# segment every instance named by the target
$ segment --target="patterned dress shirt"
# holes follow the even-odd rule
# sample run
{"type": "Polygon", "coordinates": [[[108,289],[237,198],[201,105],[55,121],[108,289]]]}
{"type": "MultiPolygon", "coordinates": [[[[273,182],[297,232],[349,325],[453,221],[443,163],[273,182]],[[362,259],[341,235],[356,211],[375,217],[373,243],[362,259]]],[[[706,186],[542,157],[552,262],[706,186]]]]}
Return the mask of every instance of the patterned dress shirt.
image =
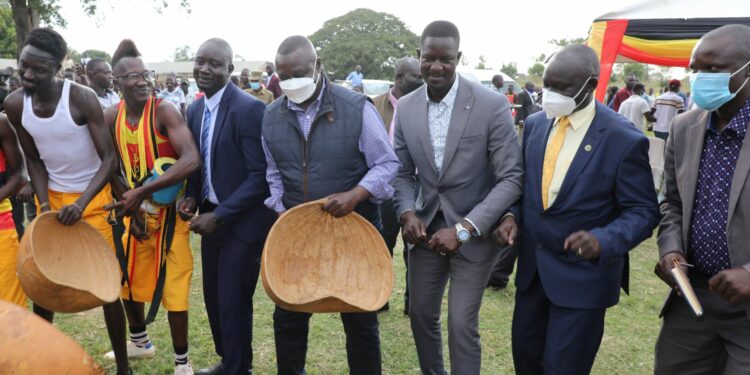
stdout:
{"type": "Polygon", "coordinates": [[[726,230],[728,218],[729,198],[734,172],[750,119],[750,99],[739,112],[720,133],[715,128],[715,112],[710,115],[699,168],[695,199],[689,234],[689,257],[699,271],[709,277],[731,267],[726,230]]]}
{"type": "MultiPolygon", "coordinates": [[[[374,105],[366,100],[363,112],[362,129],[359,139],[359,150],[364,156],[369,170],[358,184],[367,190],[372,195],[371,202],[378,204],[393,197],[394,190],[391,183],[400,167],[400,163],[393,150],[380,115],[374,105]]],[[[284,191],[281,174],[269,150],[266,140],[262,137],[262,143],[267,162],[267,169],[266,178],[269,184],[271,196],[264,201],[265,205],[279,213],[286,211],[282,201],[284,191]]],[[[306,139],[311,131],[313,122],[319,111],[323,95],[326,90],[325,84],[316,101],[310,104],[306,110],[289,100],[287,107],[296,113],[299,124],[306,139]]]]}
{"type": "Polygon", "coordinates": [[[428,125],[430,132],[434,153],[435,164],[439,173],[442,167],[445,145],[451,117],[457,93],[459,82],[458,76],[456,75],[453,85],[443,99],[439,102],[434,102],[430,100],[429,95],[426,90],[426,100],[428,104],[428,125]]]}

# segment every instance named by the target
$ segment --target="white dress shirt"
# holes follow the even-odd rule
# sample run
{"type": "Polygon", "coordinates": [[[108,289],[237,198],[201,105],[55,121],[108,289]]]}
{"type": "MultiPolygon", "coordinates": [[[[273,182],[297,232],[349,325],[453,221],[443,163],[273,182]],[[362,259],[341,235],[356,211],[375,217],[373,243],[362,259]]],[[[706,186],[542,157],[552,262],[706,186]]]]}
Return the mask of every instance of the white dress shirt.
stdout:
{"type": "MultiPolygon", "coordinates": [[[[210,122],[209,139],[213,141],[214,132],[216,121],[219,115],[219,105],[222,99],[225,90],[228,84],[231,84],[231,81],[210,98],[206,95],[204,95],[204,103],[205,107],[201,118],[201,132],[198,134],[202,134],[203,128],[202,130],[205,114],[205,108],[209,110],[211,115],[210,122]]],[[[208,181],[208,201],[218,206],[219,202],[211,182],[211,155],[209,151],[206,155],[203,155],[204,161],[204,166],[206,170],[206,174],[208,181]]],[[[202,145],[200,145],[202,151],[202,145]]]]}

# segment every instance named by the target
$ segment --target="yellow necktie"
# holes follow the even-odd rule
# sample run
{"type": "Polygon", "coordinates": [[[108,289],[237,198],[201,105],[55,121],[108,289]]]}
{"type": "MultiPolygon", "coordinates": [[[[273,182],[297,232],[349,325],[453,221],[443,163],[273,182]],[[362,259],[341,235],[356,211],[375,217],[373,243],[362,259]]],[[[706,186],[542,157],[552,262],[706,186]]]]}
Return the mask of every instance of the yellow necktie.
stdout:
{"type": "Polygon", "coordinates": [[[567,116],[560,117],[557,127],[557,131],[547,144],[544,158],[542,182],[542,194],[543,206],[545,210],[548,208],[549,193],[549,189],[553,178],[558,157],[564,142],[566,135],[567,128],[570,126],[570,122],[567,116]]]}

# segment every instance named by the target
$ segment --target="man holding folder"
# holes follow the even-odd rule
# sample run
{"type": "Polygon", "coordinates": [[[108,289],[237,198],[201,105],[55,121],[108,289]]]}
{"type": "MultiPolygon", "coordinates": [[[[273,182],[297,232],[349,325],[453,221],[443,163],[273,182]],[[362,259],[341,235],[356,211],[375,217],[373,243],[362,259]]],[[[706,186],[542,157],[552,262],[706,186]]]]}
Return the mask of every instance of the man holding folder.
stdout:
{"type": "Polygon", "coordinates": [[[704,35],[693,50],[690,66],[694,73],[691,82],[692,96],[698,108],[676,117],[668,140],[665,162],[666,196],[658,239],[660,262],[656,273],[671,286],[675,286],[670,270],[678,263],[687,276],[704,311],[703,320],[697,320],[695,313],[684,299],[676,298],[673,290],[662,312],[664,319],[656,347],[655,374],[745,374],[750,368],[750,254],[748,230],[750,226],[750,137],[746,136],[750,115],[750,26],[727,25],[704,35]]]}

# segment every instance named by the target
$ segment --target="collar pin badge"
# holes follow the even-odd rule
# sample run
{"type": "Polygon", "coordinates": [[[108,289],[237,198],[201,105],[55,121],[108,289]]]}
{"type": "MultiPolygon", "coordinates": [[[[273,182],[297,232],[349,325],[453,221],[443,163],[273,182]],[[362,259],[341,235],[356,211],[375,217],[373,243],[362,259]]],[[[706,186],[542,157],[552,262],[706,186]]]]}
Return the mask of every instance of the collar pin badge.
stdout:
{"type": "Polygon", "coordinates": [[[590,152],[592,150],[592,146],[590,145],[585,145],[584,149],[586,150],[584,151],[590,152]]]}

